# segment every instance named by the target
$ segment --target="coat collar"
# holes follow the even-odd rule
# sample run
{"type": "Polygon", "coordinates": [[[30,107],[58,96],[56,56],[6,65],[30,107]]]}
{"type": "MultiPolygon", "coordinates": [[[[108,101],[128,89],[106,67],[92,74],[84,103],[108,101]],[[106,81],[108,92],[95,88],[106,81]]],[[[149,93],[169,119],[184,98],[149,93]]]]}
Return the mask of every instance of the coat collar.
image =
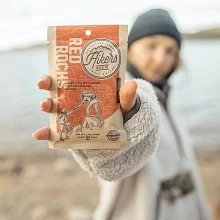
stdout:
{"type": "MultiPolygon", "coordinates": [[[[153,86],[156,94],[160,103],[164,106],[167,111],[167,101],[170,89],[170,87],[167,82],[168,78],[167,78],[161,81],[156,83],[154,82],[149,81],[153,86]]],[[[127,64],[127,70],[130,75],[134,78],[139,78],[148,81],[146,78],[144,78],[142,74],[128,61],[127,64]]]]}

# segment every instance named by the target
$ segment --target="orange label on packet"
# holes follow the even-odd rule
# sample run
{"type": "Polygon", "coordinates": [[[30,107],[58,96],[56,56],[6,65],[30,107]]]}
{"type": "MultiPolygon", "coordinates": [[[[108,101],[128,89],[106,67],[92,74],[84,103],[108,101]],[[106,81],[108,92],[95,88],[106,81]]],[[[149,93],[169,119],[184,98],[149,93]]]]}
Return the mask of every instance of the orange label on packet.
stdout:
{"type": "Polygon", "coordinates": [[[52,79],[52,85],[50,93],[53,100],[53,107],[50,116],[50,134],[49,147],[61,149],[116,149],[126,147],[127,142],[126,133],[123,127],[123,119],[119,101],[119,93],[120,87],[124,80],[126,62],[127,46],[127,25],[87,25],[85,26],[60,26],[48,28],[48,47],[49,69],[50,75],[52,79]]]}

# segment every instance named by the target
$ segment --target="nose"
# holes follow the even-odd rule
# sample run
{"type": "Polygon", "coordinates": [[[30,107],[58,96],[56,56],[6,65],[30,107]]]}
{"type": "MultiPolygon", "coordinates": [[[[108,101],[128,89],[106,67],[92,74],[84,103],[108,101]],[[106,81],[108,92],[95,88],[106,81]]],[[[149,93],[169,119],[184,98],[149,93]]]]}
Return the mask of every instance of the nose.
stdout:
{"type": "Polygon", "coordinates": [[[164,65],[166,61],[166,55],[163,50],[157,49],[159,50],[156,50],[153,57],[154,63],[155,65],[160,66],[164,65]]]}

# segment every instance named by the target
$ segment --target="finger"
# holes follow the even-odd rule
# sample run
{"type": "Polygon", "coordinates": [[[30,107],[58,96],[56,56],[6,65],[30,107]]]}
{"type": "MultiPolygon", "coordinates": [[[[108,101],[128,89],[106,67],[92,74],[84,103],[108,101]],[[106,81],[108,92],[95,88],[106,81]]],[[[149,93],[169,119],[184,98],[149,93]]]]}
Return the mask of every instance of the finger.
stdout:
{"type": "Polygon", "coordinates": [[[46,99],[42,99],[40,103],[40,109],[45,112],[50,113],[52,105],[52,99],[50,98],[44,98],[46,99]]]}
{"type": "Polygon", "coordinates": [[[51,85],[51,77],[47,75],[44,75],[39,79],[38,84],[39,89],[48,90],[49,90],[49,89],[51,85]]]}
{"type": "Polygon", "coordinates": [[[124,113],[128,112],[134,107],[136,100],[137,95],[136,91],[137,89],[137,85],[136,81],[132,80],[130,81],[128,81],[121,87],[120,92],[120,102],[122,110],[124,113]]]}
{"type": "Polygon", "coordinates": [[[50,127],[48,126],[49,127],[44,127],[38,130],[32,134],[33,137],[38,140],[48,140],[49,138],[50,131],[50,127]]]}

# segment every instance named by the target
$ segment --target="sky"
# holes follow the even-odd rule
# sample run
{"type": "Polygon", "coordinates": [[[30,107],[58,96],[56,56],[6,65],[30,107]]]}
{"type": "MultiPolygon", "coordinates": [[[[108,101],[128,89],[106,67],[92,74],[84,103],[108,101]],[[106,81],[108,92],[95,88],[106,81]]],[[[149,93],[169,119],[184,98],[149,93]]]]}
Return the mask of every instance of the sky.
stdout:
{"type": "Polygon", "coordinates": [[[112,0],[108,1],[100,0],[61,0],[40,0],[36,1],[28,0],[9,0],[5,1],[1,0],[0,27],[0,50],[6,50],[21,45],[25,46],[45,42],[46,26],[53,25],[89,24],[128,24],[130,28],[132,24],[139,13],[143,12],[151,8],[164,8],[168,10],[176,22],[181,32],[196,32],[200,30],[215,27],[220,27],[220,0],[184,0],[180,1],[170,0],[137,0],[133,1],[127,0],[112,0]]]}

